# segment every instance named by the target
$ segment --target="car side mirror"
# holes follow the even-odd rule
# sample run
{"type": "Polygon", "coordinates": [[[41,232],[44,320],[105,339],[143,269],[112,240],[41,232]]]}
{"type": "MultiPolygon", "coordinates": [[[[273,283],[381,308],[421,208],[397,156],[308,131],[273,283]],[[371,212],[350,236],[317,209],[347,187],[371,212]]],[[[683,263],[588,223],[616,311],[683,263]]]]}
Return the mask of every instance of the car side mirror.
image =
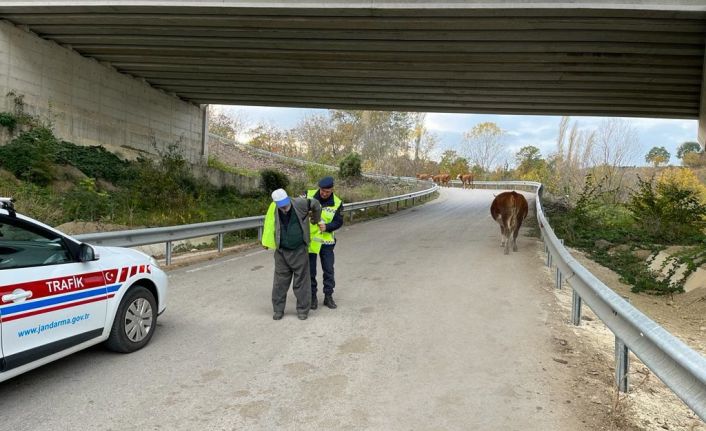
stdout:
{"type": "Polygon", "coordinates": [[[79,257],[79,261],[83,262],[94,261],[99,259],[99,255],[95,251],[93,247],[85,243],[80,244],[79,257]]]}

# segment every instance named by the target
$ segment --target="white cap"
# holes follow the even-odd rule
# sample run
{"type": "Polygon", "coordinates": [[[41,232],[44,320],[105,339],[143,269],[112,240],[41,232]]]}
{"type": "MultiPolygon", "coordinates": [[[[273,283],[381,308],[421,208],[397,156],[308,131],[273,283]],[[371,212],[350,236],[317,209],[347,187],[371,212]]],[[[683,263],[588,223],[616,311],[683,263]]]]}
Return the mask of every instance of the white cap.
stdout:
{"type": "Polygon", "coordinates": [[[276,205],[281,208],[286,206],[290,203],[290,199],[287,194],[285,190],[280,188],[272,192],[271,196],[276,205]]]}

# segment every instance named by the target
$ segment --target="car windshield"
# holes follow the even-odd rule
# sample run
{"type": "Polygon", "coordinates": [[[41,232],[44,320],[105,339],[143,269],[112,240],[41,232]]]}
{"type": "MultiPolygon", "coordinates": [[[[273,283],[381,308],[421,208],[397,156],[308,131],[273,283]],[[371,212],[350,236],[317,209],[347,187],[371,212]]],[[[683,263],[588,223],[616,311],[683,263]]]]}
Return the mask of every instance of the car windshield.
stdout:
{"type": "Polygon", "coordinates": [[[29,224],[18,219],[2,217],[0,221],[0,269],[6,269],[47,265],[63,263],[72,261],[70,253],[65,245],[62,237],[49,231],[35,229],[29,224]]]}

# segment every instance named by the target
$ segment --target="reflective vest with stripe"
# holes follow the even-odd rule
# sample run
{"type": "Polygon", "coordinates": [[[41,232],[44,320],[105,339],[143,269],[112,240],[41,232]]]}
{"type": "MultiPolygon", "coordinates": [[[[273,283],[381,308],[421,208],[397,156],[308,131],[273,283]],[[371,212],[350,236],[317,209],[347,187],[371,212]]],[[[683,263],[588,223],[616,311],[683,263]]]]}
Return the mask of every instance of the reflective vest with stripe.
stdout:
{"type": "Polygon", "coordinates": [[[275,237],[276,227],[275,228],[276,205],[273,201],[269,207],[265,217],[261,241],[262,245],[270,249],[277,249],[277,241],[275,237]]]}
{"type": "MultiPolygon", "coordinates": [[[[309,253],[314,253],[318,254],[323,244],[331,245],[336,243],[335,242],[334,232],[320,232],[318,225],[312,224],[310,226],[310,234],[311,240],[309,246],[309,253]]],[[[321,216],[322,221],[327,224],[331,223],[334,217],[336,212],[343,202],[334,194],[333,194],[334,205],[329,207],[322,207],[321,216]]],[[[314,198],[314,197],[318,190],[307,190],[307,197],[314,198]]]]}

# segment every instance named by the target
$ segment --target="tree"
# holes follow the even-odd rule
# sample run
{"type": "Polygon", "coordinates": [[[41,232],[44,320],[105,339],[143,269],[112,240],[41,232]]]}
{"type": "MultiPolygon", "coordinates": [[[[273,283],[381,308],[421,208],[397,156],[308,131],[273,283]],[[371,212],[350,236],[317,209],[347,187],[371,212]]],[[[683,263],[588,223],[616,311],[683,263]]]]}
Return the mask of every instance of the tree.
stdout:
{"type": "Polygon", "coordinates": [[[645,158],[648,163],[652,163],[657,168],[660,164],[666,163],[669,161],[671,154],[663,147],[654,147],[650,149],[645,158]]]}
{"type": "Polygon", "coordinates": [[[689,141],[685,142],[678,147],[676,155],[679,159],[683,160],[685,155],[691,153],[698,153],[702,151],[701,145],[697,142],[689,141]]]}
{"type": "Polygon", "coordinates": [[[328,114],[317,114],[313,115],[308,115],[292,130],[293,134],[305,149],[306,157],[310,160],[326,164],[334,164],[339,161],[345,150],[344,145],[339,136],[337,136],[337,131],[328,114]]]}
{"type": "Polygon", "coordinates": [[[252,137],[248,143],[253,146],[272,152],[291,157],[300,157],[300,151],[298,142],[293,134],[290,130],[282,130],[271,124],[263,123],[252,129],[250,133],[252,137]]]}
{"type": "Polygon", "coordinates": [[[517,163],[517,167],[514,175],[521,180],[536,181],[544,182],[548,176],[548,169],[546,161],[541,158],[541,154],[539,148],[532,146],[524,146],[515,154],[515,159],[517,163]]]}
{"type": "Polygon", "coordinates": [[[691,152],[684,154],[682,164],[687,167],[694,168],[700,168],[706,166],[706,153],[702,152],[691,152]]]}
{"type": "Polygon", "coordinates": [[[549,184],[550,189],[556,194],[567,197],[570,201],[574,201],[578,195],[578,191],[582,189],[585,182],[584,178],[588,169],[591,165],[591,160],[596,134],[595,130],[581,130],[577,121],[572,124],[570,117],[564,116],[560,121],[557,140],[557,153],[550,158],[554,169],[554,178],[549,184]]]}
{"type": "Polygon", "coordinates": [[[596,129],[594,145],[591,155],[592,173],[608,193],[603,196],[607,198],[612,198],[614,202],[624,199],[628,191],[623,186],[623,181],[626,171],[624,167],[633,163],[639,148],[639,140],[635,129],[629,121],[620,119],[603,120],[596,129]]]}
{"type": "Polygon", "coordinates": [[[423,167],[429,160],[430,153],[437,144],[439,139],[437,135],[428,131],[425,126],[426,113],[413,113],[412,116],[414,120],[414,127],[412,133],[413,145],[414,149],[413,162],[415,174],[424,170],[423,167]]]}
{"type": "Polygon", "coordinates": [[[462,144],[465,156],[475,165],[479,165],[483,171],[488,172],[496,163],[504,149],[504,145],[503,140],[505,133],[498,125],[492,122],[486,122],[478,124],[464,134],[463,142],[462,144]]]}
{"type": "Polygon", "coordinates": [[[451,168],[454,162],[458,156],[457,152],[454,150],[447,150],[442,153],[441,159],[439,163],[439,171],[445,173],[450,173],[451,168]]]}
{"type": "Polygon", "coordinates": [[[515,160],[517,164],[517,170],[520,175],[529,171],[535,166],[542,160],[541,155],[539,148],[532,146],[524,146],[517,152],[515,156],[515,160]]]}
{"type": "Polygon", "coordinates": [[[226,114],[219,106],[210,105],[208,109],[208,123],[209,133],[232,140],[238,140],[239,135],[246,133],[249,127],[249,121],[240,113],[232,113],[226,114]]]}
{"type": "Polygon", "coordinates": [[[452,179],[454,179],[460,174],[469,172],[469,167],[467,159],[459,156],[455,150],[446,150],[442,155],[441,161],[439,163],[439,169],[441,173],[446,173],[450,174],[452,179]]]}

